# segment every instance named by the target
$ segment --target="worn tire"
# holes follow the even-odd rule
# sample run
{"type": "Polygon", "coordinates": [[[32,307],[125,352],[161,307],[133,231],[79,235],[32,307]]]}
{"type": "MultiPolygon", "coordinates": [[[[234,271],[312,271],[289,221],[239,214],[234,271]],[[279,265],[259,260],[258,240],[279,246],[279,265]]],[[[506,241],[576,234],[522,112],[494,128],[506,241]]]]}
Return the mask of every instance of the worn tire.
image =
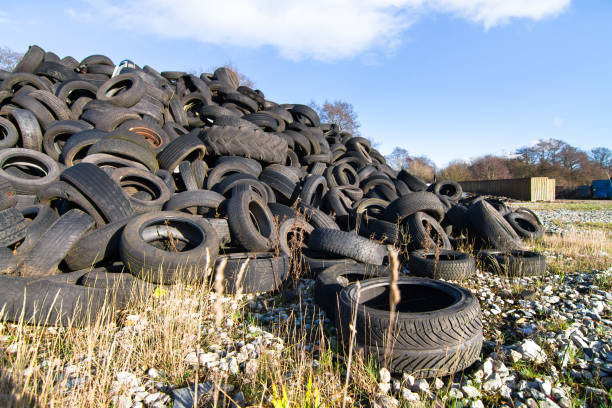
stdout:
{"type": "Polygon", "coordinates": [[[121,238],[120,249],[121,258],[132,274],[137,277],[152,283],[171,284],[178,279],[199,280],[206,276],[205,265],[213,265],[219,250],[219,241],[215,231],[210,224],[200,217],[174,211],[169,212],[153,211],[132,218],[125,227],[121,238]],[[158,248],[150,243],[161,238],[180,241],[188,245],[184,251],[176,252],[158,248]]]}
{"type": "Polygon", "coordinates": [[[224,291],[231,293],[236,293],[239,289],[241,293],[251,293],[268,292],[277,290],[287,278],[289,274],[289,258],[284,255],[276,256],[272,253],[261,252],[257,253],[236,253],[217,257],[217,264],[218,266],[223,258],[227,259],[226,267],[223,269],[224,279],[224,291]],[[243,272],[242,277],[239,276],[240,269],[248,257],[249,261],[243,272]]]}
{"type": "Polygon", "coordinates": [[[270,250],[276,242],[278,234],[277,228],[274,222],[274,218],[267,205],[260,195],[255,192],[248,189],[243,189],[238,191],[232,196],[228,202],[227,209],[228,221],[232,236],[236,243],[248,250],[254,252],[260,252],[270,250]]]}
{"type": "Polygon", "coordinates": [[[457,280],[455,281],[464,280],[470,277],[475,273],[476,267],[474,258],[465,253],[451,250],[429,251],[421,250],[417,250],[410,253],[408,263],[408,267],[412,275],[426,277],[434,279],[457,280]]]}
{"type": "Polygon", "coordinates": [[[250,158],[269,163],[284,163],[288,148],[286,140],[272,133],[267,133],[260,130],[249,129],[226,126],[214,126],[204,133],[203,138],[207,148],[214,154],[220,156],[240,156],[250,158]]]}
{"type": "Polygon", "coordinates": [[[535,222],[533,217],[531,214],[518,212],[514,212],[508,214],[504,217],[512,227],[516,231],[519,236],[526,238],[541,239],[544,233],[544,229],[542,225],[535,222]]]}
{"type": "Polygon", "coordinates": [[[423,212],[418,212],[408,217],[407,224],[410,237],[410,241],[408,245],[410,249],[426,248],[430,249],[438,247],[444,249],[452,249],[452,246],[448,237],[442,226],[434,218],[423,212]]]}
{"type": "Polygon", "coordinates": [[[382,363],[387,334],[391,331],[391,361],[390,370],[394,373],[408,373],[418,378],[441,377],[455,373],[468,367],[478,359],[482,344],[483,334],[480,305],[477,298],[467,290],[452,284],[425,278],[409,277],[401,277],[397,282],[400,293],[400,300],[396,308],[395,320],[391,323],[388,303],[390,283],[388,278],[377,278],[361,282],[358,293],[357,284],[351,284],[342,290],[339,297],[340,313],[338,327],[342,338],[347,338],[353,310],[356,314],[355,340],[358,346],[365,346],[378,362],[382,363]],[[359,297],[359,305],[355,302],[359,297]]]}
{"type": "Polygon", "coordinates": [[[503,250],[522,249],[523,246],[519,236],[510,225],[496,209],[490,204],[484,200],[480,200],[470,206],[468,212],[470,219],[470,224],[476,231],[482,240],[494,248],[503,250]]]}
{"type": "Polygon", "coordinates": [[[311,232],[308,242],[308,248],[326,252],[331,254],[343,256],[353,259],[360,262],[376,265],[382,265],[388,255],[385,247],[365,238],[353,233],[338,230],[317,228],[311,232]]]}

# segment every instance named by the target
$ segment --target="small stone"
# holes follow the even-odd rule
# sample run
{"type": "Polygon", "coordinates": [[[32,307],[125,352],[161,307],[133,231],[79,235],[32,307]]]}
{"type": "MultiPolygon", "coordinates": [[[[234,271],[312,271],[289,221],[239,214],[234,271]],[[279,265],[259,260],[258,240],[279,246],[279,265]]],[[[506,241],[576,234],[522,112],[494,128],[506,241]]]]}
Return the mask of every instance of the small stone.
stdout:
{"type": "Polygon", "coordinates": [[[546,396],[550,396],[552,392],[552,384],[548,381],[546,380],[540,383],[540,389],[546,396]]]}
{"type": "Polygon", "coordinates": [[[403,400],[408,401],[415,402],[420,400],[420,397],[418,393],[411,392],[410,390],[404,387],[401,390],[401,395],[403,400]]]}
{"type": "Polygon", "coordinates": [[[519,344],[519,351],[523,356],[525,358],[531,361],[538,363],[542,363],[546,361],[546,355],[543,351],[540,346],[533,341],[528,339],[519,344]]]}
{"type": "Polygon", "coordinates": [[[490,392],[497,391],[503,384],[501,379],[498,374],[493,374],[489,379],[483,383],[482,388],[485,392],[490,392]]]}
{"type": "Polygon", "coordinates": [[[482,401],[480,400],[475,400],[471,402],[470,407],[473,408],[484,408],[484,405],[482,401]]]}
{"type": "Polygon", "coordinates": [[[513,399],[511,397],[512,392],[511,388],[506,385],[502,385],[502,386],[499,391],[500,395],[504,398],[508,400],[509,400],[513,399]]]}
{"type": "Polygon", "coordinates": [[[150,368],[147,372],[148,377],[149,377],[152,379],[156,379],[162,377],[161,372],[154,368],[150,368]]]}
{"type": "Polygon", "coordinates": [[[246,361],[245,366],[245,375],[248,377],[253,377],[257,374],[259,366],[258,360],[254,359],[246,361]]]}
{"type": "Polygon", "coordinates": [[[397,408],[399,405],[399,401],[392,397],[388,396],[384,394],[376,394],[370,404],[371,408],[397,408]]]}
{"type": "Polygon", "coordinates": [[[509,371],[507,367],[503,362],[498,360],[494,360],[493,363],[493,371],[497,373],[504,374],[509,372],[507,371],[509,371]]]}
{"type": "Polygon", "coordinates": [[[527,407],[530,408],[539,408],[537,401],[532,398],[528,398],[526,401],[527,407]]]}
{"type": "Polygon", "coordinates": [[[381,383],[389,383],[391,380],[391,375],[388,369],[383,367],[379,371],[379,378],[381,383]]]}
{"type": "Polygon", "coordinates": [[[469,398],[475,398],[480,396],[480,392],[474,387],[469,385],[467,386],[463,386],[461,389],[461,390],[466,397],[469,398]]]}
{"type": "Polygon", "coordinates": [[[541,401],[540,402],[540,408],[559,408],[559,405],[557,404],[553,401],[547,398],[541,401]]]}
{"type": "Polygon", "coordinates": [[[449,398],[460,399],[464,398],[463,397],[463,393],[457,388],[451,388],[448,393],[449,398]]]}
{"type": "Polygon", "coordinates": [[[429,386],[428,382],[424,379],[418,379],[414,384],[412,388],[413,391],[418,392],[425,393],[429,391],[429,386]]]}
{"type": "Polygon", "coordinates": [[[412,387],[415,383],[415,379],[413,376],[406,373],[403,373],[402,378],[402,382],[406,385],[410,387],[412,387]]]}
{"type": "Polygon", "coordinates": [[[130,408],[132,405],[132,401],[130,397],[126,396],[119,396],[119,397],[117,401],[117,408],[130,408]]]}
{"type": "Polygon", "coordinates": [[[232,398],[232,402],[230,406],[230,408],[242,408],[246,406],[246,401],[244,395],[242,391],[238,391],[232,398]]]}
{"type": "Polygon", "coordinates": [[[444,383],[441,379],[437,378],[434,381],[433,385],[436,390],[439,390],[443,388],[444,387],[444,383]]]}
{"type": "Polygon", "coordinates": [[[509,355],[510,360],[515,363],[519,361],[523,358],[523,355],[519,352],[515,350],[510,350],[509,355]]]}
{"type": "Polygon", "coordinates": [[[564,397],[567,397],[567,393],[564,389],[557,387],[553,387],[551,391],[551,393],[552,397],[556,400],[558,400],[564,397]]]}
{"type": "MultiPolygon", "coordinates": [[[[194,394],[195,388],[193,384],[192,386],[179,389],[172,390],[173,408],[192,408],[199,405],[194,400],[194,394]]],[[[211,382],[208,382],[203,384],[198,384],[198,399],[206,395],[212,390],[213,386],[211,382]]]]}
{"type": "Polygon", "coordinates": [[[572,407],[572,403],[570,399],[566,397],[563,397],[557,400],[557,405],[561,408],[570,408],[572,407]]]}
{"type": "Polygon", "coordinates": [[[157,392],[156,393],[150,394],[145,397],[143,401],[145,405],[149,406],[153,404],[156,401],[161,398],[162,394],[163,393],[157,392]]]}
{"type": "Polygon", "coordinates": [[[534,388],[531,388],[530,390],[530,394],[531,394],[533,398],[539,401],[546,399],[546,395],[542,392],[534,388]]]}
{"type": "Polygon", "coordinates": [[[384,394],[388,394],[390,390],[391,386],[391,384],[387,382],[387,383],[380,382],[382,383],[378,383],[379,390],[384,394]]]}

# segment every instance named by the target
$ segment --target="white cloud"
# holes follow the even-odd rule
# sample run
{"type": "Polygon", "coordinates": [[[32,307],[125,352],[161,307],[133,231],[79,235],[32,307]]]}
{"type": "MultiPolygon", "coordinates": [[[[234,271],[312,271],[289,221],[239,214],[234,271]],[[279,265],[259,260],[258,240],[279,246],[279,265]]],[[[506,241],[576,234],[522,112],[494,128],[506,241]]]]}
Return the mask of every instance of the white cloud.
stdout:
{"type": "MultiPolygon", "coordinates": [[[[127,28],[141,33],[156,34],[164,37],[193,39],[205,43],[247,47],[274,46],[286,58],[297,60],[307,58],[322,60],[332,60],[348,58],[367,52],[390,53],[400,45],[402,32],[411,26],[424,13],[448,13],[483,25],[486,29],[509,22],[512,18],[524,18],[538,20],[559,14],[569,6],[571,0],[311,0],[287,0],[283,1],[261,0],[232,0],[222,1],[182,0],[88,0],[92,9],[81,11],[104,18],[118,27],[127,28]]],[[[75,16],[80,14],[71,8],[67,14],[75,16]]]]}
{"type": "Polygon", "coordinates": [[[563,126],[565,123],[566,122],[566,118],[565,118],[557,116],[555,117],[554,117],[552,122],[554,126],[559,128],[563,126]]]}

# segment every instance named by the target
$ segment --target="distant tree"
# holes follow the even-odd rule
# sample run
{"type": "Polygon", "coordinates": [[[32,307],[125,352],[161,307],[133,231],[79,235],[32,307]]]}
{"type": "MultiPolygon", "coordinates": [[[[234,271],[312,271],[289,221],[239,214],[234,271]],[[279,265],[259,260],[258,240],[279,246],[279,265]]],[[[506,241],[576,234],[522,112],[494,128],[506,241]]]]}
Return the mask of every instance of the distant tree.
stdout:
{"type": "Polygon", "coordinates": [[[472,174],[466,162],[461,160],[455,160],[450,162],[447,166],[438,172],[438,179],[442,180],[447,179],[445,180],[465,181],[473,179],[472,174]]]}
{"type": "Polygon", "coordinates": [[[409,161],[410,157],[409,153],[406,149],[399,147],[395,147],[391,153],[385,157],[389,166],[397,170],[403,169],[407,169],[409,165],[409,161]]]}
{"type": "Polygon", "coordinates": [[[491,155],[486,155],[475,160],[469,165],[469,169],[475,179],[482,180],[505,179],[511,178],[511,174],[506,164],[506,160],[500,157],[491,155]]]}
{"type": "Polygon", "coordinates": [[[435,165],[430,159],[425,156],[419,156],[417,157],[413,157],[409,159],[408,171],[413,174],[421,178],[427,182],[434,182],[435,178],[436,170],[435,165]]]}
{"type": "Polygon", "coordinates": [[[609,148],[603,147],[597,147],[590,150],[590,155],[591,159],[595,164],[604,169],[608,169],[612,167],[612,152],[609,148]]]}
{"type": "Polygon", "coordinates": [[[8,71],[12,71],[17,65],[23,56],[23,54],[15,51],[5,46],[0,46],[0,69],[8,71]]]}
{"type": "Polygon", "coordinates": [[[353,105],[345,101],[337,100],[331,103],[326,100],[323,106],[319,106],[316,102],[312,101],[310,105],[319,115],[322,123],[334,123],[343,131],[349,132],[356,136],[360,135],[359,129],[360,125],[356,114],[353,105]]]}

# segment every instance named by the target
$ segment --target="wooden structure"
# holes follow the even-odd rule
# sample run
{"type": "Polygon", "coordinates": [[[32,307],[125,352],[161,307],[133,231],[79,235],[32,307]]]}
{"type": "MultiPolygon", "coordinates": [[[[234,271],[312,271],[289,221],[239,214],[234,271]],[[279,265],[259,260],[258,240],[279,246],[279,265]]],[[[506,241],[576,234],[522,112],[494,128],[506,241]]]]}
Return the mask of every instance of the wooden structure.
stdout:
{"type": "Polygon", "coordinates": [[[547,177],[530,177],[532,178],[512,179],[483,180],[459,182],[465,192],[499,196],[503,196],[524,201],[555,201],[555,179],[550,179],[547,177]]]}

